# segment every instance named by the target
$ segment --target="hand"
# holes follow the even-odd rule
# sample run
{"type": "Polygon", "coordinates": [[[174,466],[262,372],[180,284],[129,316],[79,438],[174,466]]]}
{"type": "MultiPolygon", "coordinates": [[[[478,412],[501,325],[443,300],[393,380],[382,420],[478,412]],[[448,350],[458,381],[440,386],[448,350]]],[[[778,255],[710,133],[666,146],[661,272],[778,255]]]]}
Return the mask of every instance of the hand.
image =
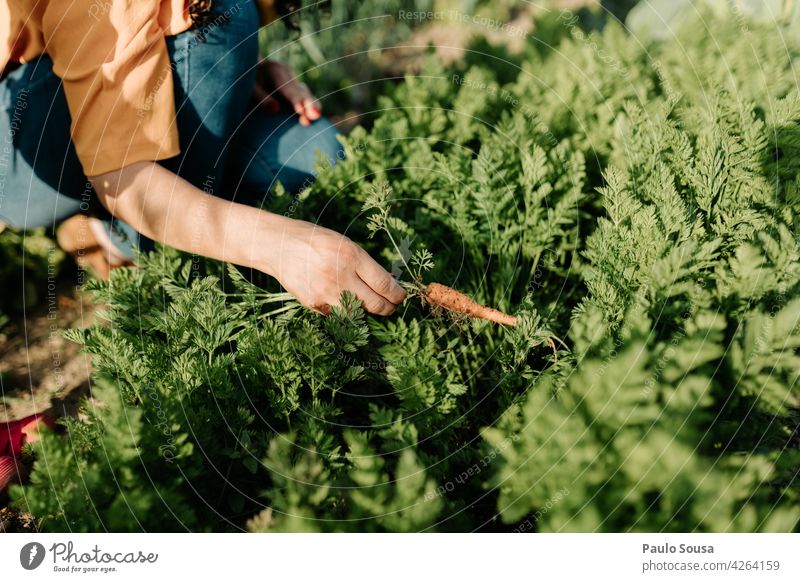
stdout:
{"type": "Polygon", "coordinates": [[[355,294],[369,312],[389,316],[405,298],[405,292],[391,276],[361,248],[340,234],[313,224],[209,195],[155,162],[136,162],[118,170],[90,178],[103,206],[147,237],[187,252],[258,269],[274,277],[304,305],[327,315],[331,305],[338,305],[341,292],[347,290],[355,294]],[[203,224],[205,236],[196,237],[198,216],[206,217],[203,224]],[[170,196],[153,196],[152,192],[170,191],[170,196]]]}
{"type": "Polygon", "coordinates": [[[331,230],[302,221],[289,219],[278,236],[276,248],[272,254],[275,264],[265,270],[277,278],[286,290],[296,297],[300,303],[321,313],[329,314],[331,305],[338,305],[342,291],[348,290],[359,298],[367,311],[380,315],[390,315],[405,298],[405,292],[390,274],[386,271],[361,248],[346,237],[331,230]]]}
{"type": "Polygon", "coordinates": [[[256,83],[254,89],[254,96],[261,107],[272,113],[276,113],[281,106],[275,96],[276,92],[283,96],[290,104],[299,118],[301,125],[308,126],[311,122],[320,118],[322,113],[321,103],[313,96],[306,84],[297,80],[293,71],[288,65],[279,62],[265,60],[260,62],[258,66],[256,83]]]}

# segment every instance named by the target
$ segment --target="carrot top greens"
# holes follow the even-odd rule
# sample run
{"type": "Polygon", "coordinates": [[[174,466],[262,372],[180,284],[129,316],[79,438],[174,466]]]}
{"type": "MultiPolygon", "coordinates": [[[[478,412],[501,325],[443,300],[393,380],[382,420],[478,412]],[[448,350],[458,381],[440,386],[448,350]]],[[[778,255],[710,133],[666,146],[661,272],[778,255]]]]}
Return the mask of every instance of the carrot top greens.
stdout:
{"type": "Polygon", "coordinates": [[[12,490],[14,504],[42,517],[44,529],[324,531],[730,531],[793,530],[798,520],[797,446],[800,321],[800,95],[796,88],[798,47],[777,28],[754,23],[744,35],[735,18],[713,17],[714,27],[688,23],[673,41],[643,44],[612,24],[601,33],[576,35],[553,15],[537,22],[537,35],[518,56],[486,45],[449,69],[433,60],[383,98],[371,129],[356,128],[346,139],[347,160],[320,170],[317,182],[298,199],[276,190],[271,209],[337,227],[372,252],[404,285],[430,301],[408,300],[391,319],[368,318],[350,296],[326,318],[298,307],[264,277],[249,281],[233,268],[161,248],[95,289],[108,321],[69,334],[93,355],[97,388],[82,417],[66,421],[70,439],[49,436],[36,445],[32,484],[12,490]],[[430,303],[440,303],[428,281],[463,292],[462,312],[475,316],[485,304],[515,319],[515,326],[430,313],[430,303]],[[550,338],[559,338],[557,354],[540,347],[550,338]]]}

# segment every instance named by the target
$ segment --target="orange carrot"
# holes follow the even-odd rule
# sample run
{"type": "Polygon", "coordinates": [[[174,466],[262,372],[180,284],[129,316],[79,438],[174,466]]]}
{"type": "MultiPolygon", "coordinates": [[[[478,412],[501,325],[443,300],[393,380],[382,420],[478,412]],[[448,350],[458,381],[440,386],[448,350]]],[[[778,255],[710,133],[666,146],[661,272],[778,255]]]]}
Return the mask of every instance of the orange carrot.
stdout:
{"type": "Polygon", "coordinates": [[[428,303],[441,307],[450,311],[468,315],[501,324],[513,326],[517,325],[517,318],[489,307],[479,304],[466,295],[440,283],[429,283],[423,291],[423,296],[428,303]]]}

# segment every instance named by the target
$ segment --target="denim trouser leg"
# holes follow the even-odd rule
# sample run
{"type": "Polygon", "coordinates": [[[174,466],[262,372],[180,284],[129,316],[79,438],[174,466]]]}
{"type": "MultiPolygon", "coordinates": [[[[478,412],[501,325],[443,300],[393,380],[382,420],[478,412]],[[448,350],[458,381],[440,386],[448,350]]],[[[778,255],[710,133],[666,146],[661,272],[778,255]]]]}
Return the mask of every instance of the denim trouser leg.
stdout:
{"type": "Polygon", "coordinates": [[[200,37],[193,31],[167,38],[167,46],[172,62],[177,121],[179,131],[181,155],[161,163],[193,184],[219,196],[224,196],[221,186],[226,169],[230,143],[233,133],[247,113],[255,81],[258,56],[258,14],[254,3],[228,0],[214,0],[214,15],[200,37]]]}
{"type": "MultiPolygon", "coordinates": [[[[277,179],[291,192],[301,188],[313,179],[315,155],[319,149],[332,163],[342,155],[334,127],[324,118],[307,127],[299,126],[296,116],[270,115],[259,109],[251,110],[251,97],[258,57],[258,13],[252,1],[215,0],[213,17],[203,31],[203,40],[192,30],[166,39],[171,62],[181,154],[160,163],[199,188],[216,195],[251,204],[258,204],[277,179]]],[[[77,213],[92,214],[104,219],[111,238],[124,254],[133,257],[132,246],[148,249],[148,241],[125,223],[109,216],[99,203],[82,170],[70,138],[70,117],[60,80],[52,73],[52,61],[45,55],[14,70],[0,85],[0,137],[0,221],[19,228],[50,227],[77,213]]]]}
{"type": "Polygon", "coordinates": [[[93,214],[103,218],[109,235],[125,256],[133,257],[131,246],[139,244],[139,233],[123,222],[112,218],[99,203],[92,187],[83,172],[70,136],[70,116],[60,79],[52,72],[52,61],[44,55],[16,69],[0,85],[0,135],[3,141],[0,150],[0,221],[20,229],[47,227],[53,229],[63,220],[78,213],[93,214]]]}
{"type": "Polygon", "coordinates": [[[228,160],[230,173],[227,183],[227,190],[234,193],[235,201],[258,206],[264,199],[266,194],[278,181],[290,193],[298,192],[312,183],[316,175],[315,166],[319,161],[320,155],[331,165],[344,158],[344,149],[337,139],[338,130],[324,117],[306,126],[300,125],[295,115],[271,115],[260,109],[254,109],[236,132],[232,141],[228,160]]]}

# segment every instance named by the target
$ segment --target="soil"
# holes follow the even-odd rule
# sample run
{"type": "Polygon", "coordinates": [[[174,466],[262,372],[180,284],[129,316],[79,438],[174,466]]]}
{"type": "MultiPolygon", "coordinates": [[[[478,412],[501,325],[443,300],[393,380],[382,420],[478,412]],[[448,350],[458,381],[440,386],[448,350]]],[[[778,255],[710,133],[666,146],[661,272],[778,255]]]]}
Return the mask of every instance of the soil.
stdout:
{"type": "MultiPolygon", "coordinates": [[[[54,418],[77,415],[79,401],[90,393],[91,357],[81,352],[80,346],[63,337],[62,330],[91,325],[97,306],[88,294],[75,286],[78,272],[74,266],[67,266],[59,277],[54,304],[51,309],[46,303],[12,316],[10,322],[0,330],[0,423],[17,420],[36,413],[46,412],[54,418]]],[[[37,521],[31,514],[6,507],[7,497],[0,492],[0,533],[29,533],[38,531],[37,521]]]]}
{"type": "Polygon", "coordinates": [[[19,512],[7,507],[0,508],[0,533],[33,533],[38,531],[37,523],[35,519],[30,513],[24,512],[19,512]]]}
{"type": "Polygon", "coordinates": [[[81,397],[89,393],[91,364],[91,357],[81,353],[79,346],[63,337],[62,330],[77,327],[88,327],[93,321],[96,306],[86,293],[72,285],[72,277],[68,276],[67,280],[60,280],[55,304],[52,309],[45,304],[27,313],[15,316],[0,332],[0,417],[0,424],[41,412],[47,412],[56,417],[74,413],[81,397]]]}

